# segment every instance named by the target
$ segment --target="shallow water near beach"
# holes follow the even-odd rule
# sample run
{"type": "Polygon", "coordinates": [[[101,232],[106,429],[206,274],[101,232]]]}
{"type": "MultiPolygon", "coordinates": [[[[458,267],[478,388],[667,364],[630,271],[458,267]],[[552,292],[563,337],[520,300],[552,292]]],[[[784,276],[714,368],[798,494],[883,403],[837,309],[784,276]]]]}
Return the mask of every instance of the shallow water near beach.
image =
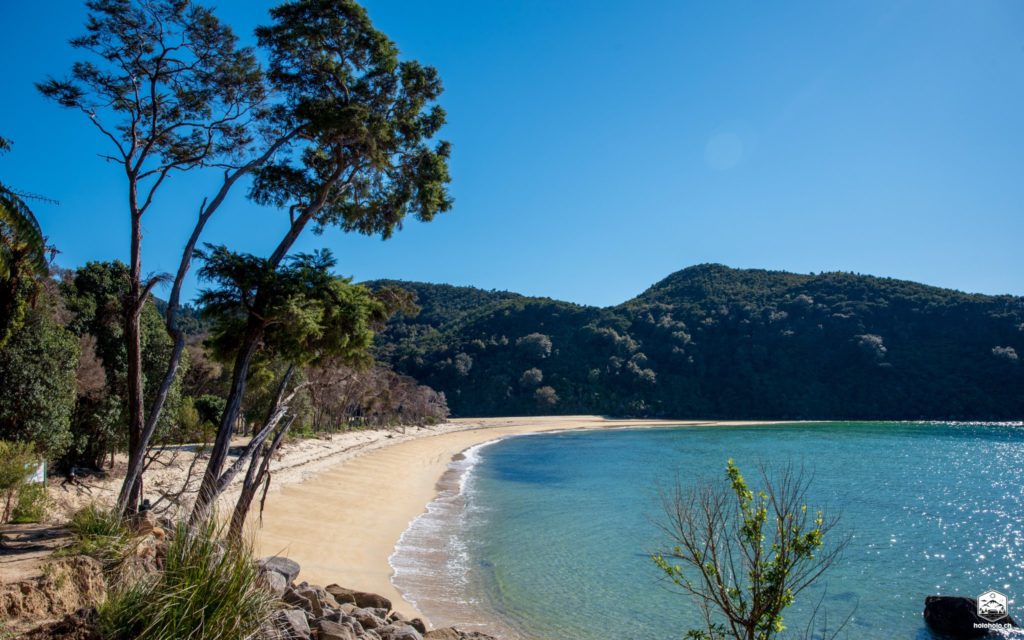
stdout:
{"type": "Polygon", "coordinates": [[[1011,616],[1024,617],[1024,538],[1024,428],[1018,425],[836,422],[738,427],[696,427],[566,432],[515,437],[472,449],[453,463],[440,487],[441,495],[404,535],[391,561],[396,571],[394,582],[437,625],[453,624],[512,637],[591,640],[601,638],[679,638],[700,623],[698,613],[685,597],[671,591],[648,556],[667,545],[656,524],[661,520],[659,488],[672,484],[677,473],[684,483],[701,478],[724,478],[726,460],[732,457],[754,487],[758,462],[803,464],[814,475],[808,504],[843,514],[835,536],[853,536],[844,556],[819,585],[803,593],[784,619],[790,631],[803,632],[813,608],[820,603],[817,619],[833,629],[852,613],[842,638],[931,638],[921,618],[924,597],[933,593],[975,596],[992,587],[1008,595],[1011,616]]]}

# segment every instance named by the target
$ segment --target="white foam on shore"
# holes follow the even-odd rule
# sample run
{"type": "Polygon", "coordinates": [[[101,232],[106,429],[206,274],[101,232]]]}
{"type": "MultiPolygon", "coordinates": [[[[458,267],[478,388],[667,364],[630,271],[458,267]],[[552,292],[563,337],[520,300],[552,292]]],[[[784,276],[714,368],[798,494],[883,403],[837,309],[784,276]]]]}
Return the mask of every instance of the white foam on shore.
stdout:
{"type": "Polygon", "coordinates": [[[470,447],[455,457],[438,483],[438,495],[426,507],[425,512],[416,517],[399,539],[389,560],[392,570],[391,582],[403,597],[438,626],[457,624],[462,628],[494,629],[495,625],[481,623],[482,614],[470,583],[470,558],[463,534],[470,518],[469,506],[473,471],[480,461],[483,449],[504,439],[498,438],[470,447]]]}
{"type": "MultiPolygon", "coordinates": [[[[475,501],[472,480],[485,448],[507,439],[575,432],[579,429],[568,428],[506,435],[470,447],[455,456],[437,484],[438,494],[426,507],[425,511],[414,519],[400,537],[388,561],[392,569],[391,583],[409,603],[426,616],[435,627],[457,626],[466,631],[477,630],[509,640],[522,637],[522,633],[504,621],[480,599],[482,585],[474,582],[474,570],[467,543],[467,529],[487,517],[487,506],[475,501]]],[[[638,427],[624,426],[616,429],[627,430],[638,427]]]]}

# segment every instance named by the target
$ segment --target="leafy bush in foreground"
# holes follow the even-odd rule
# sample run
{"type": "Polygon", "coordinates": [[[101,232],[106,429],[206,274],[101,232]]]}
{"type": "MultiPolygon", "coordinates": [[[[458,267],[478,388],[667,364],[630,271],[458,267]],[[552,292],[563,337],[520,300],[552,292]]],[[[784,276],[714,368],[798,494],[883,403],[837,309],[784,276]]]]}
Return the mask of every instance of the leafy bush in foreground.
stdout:
{"type": "Polygon", "coordinates": [[[38,460],[31,443],[17,442],[8,442],[0,439],[0,524],[5,523],[20,502],[20,491],[24,488],[27,473],[26,466],[38,460]]]}

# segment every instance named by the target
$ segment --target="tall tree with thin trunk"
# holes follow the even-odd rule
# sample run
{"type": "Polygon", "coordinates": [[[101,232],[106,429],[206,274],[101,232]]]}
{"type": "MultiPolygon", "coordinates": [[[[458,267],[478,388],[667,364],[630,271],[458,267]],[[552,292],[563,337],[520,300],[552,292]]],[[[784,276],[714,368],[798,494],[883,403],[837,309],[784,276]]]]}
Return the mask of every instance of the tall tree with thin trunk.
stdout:
{"type": "MultiPolygon", "coordinates": [[[[302,123],[302,134],[268,164],[257,170],[251,196],[257,203],[275,206],[287,212],[290,225],[263,266],[268,272],[277,271],[304,230],[322,231],[330,227],[389,238],[409,214],[425,222],[452,206],[447,189],[449,144],[431,141],[445,121],[444,111],[434,103],[443,89],[436,70],[414,61],[399,62],[395,45],[373,26],[364,9],[352,0],[294,0],[271,10],[272,23],[257,30],[258,41],[269,57],[267,77],[280,106],[273,114],[276,127],[286,131],[302,123]]],[[[247,306],[245,324],[235,353],[230,390],[193,513],[193,520],[204,516],[217,496],[231,437],[243,404],[249,370],[267,329],[263,316],[272,301],[268,287],[257,285],[247,306]]]]}
{"type": "Polygon", "coordinates": [[[90,0],[86,35],[72,40],[71,45],[90,57],[74,64],[67,79],[50,79],[37,85],[42,94],[63,106],[81,111],[109,144],[102,157],[117,167],[125,177],[127,212],[130,221],[129,292],[124,305],[125,338],[128,356],[127,402],[128,412],[129,469],[119,501],[123,509],[132,509],[139,499],[144,455],[156,418],[151,410],[148,421],[144,405],[140,317],[145,301],[160,278],[142,276],[143,219],[172,175],[207,167],[219,167],[225,170],[225,182],[252,159],[255,144],[254,123],[259,121],[265,95],[261,72],[251,49],[238,47],[235,35],[208,9],[185,0],[90,0]]]}

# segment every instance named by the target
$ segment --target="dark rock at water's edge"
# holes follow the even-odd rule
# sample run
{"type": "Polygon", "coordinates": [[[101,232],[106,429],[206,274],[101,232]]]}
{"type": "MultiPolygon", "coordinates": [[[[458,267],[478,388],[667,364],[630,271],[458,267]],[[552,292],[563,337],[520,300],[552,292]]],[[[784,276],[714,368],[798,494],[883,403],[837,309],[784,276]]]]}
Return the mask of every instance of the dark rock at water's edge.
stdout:
{"type": "MultiPolygon", "coordinates": [[[[989,626],[992,622],[981,617],[977,613],[978,609],[977,600],[973,598],[957,596],[929,596],[925,598],[924,619],[929,628],[934,631],[956,639],[963,638],[977,638],[989,635],[989,626]]],[[[1008,615],[996,622],[1001,625],[1006,624],[1017,627],[1015,621],[1008,615]]]]}

